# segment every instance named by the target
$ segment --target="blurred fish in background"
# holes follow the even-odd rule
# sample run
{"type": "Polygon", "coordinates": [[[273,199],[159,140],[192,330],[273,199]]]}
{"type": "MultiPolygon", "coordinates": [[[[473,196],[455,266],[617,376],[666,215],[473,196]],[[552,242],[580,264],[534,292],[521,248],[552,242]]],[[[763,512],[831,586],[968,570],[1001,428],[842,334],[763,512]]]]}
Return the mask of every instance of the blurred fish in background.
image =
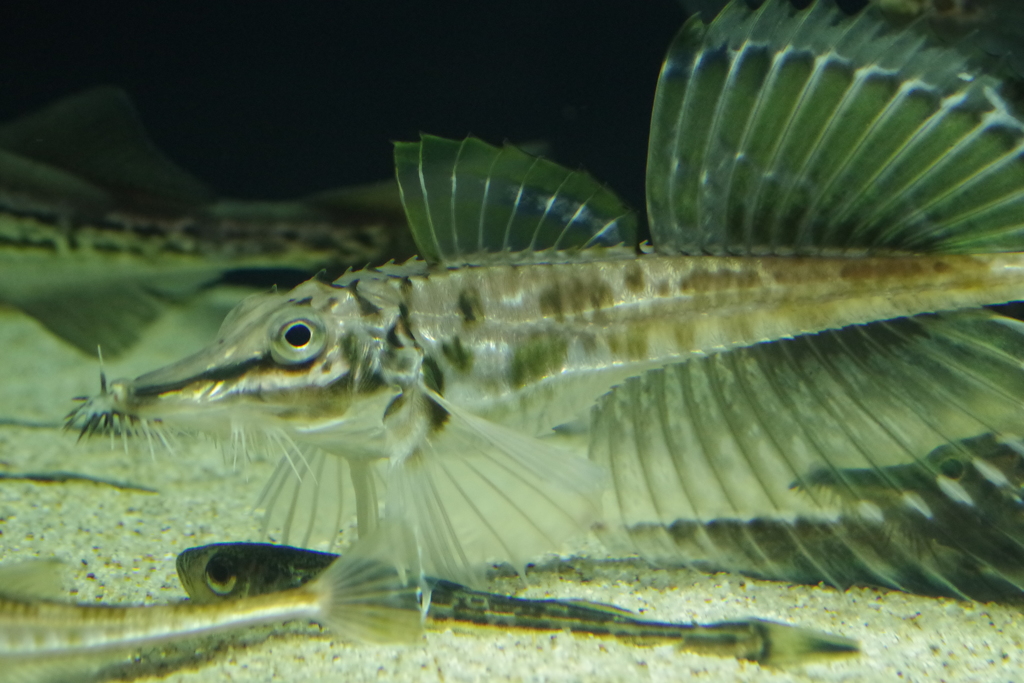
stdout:
{"type": "MultiPolygon", "coordinates": [[[[703,524],[680,520],[669,526],[669,534],[678,547],[702,570],[733,570],[759,578],[814,583],[824,580],[836,586],[868,585],[895,588],[923,595],[971,598],[986,601],[1021,600],[1020,585],[1024,584],[1024,548],[1019,541],[1024,530],[1024,504],[1020,494],[1024,479],[1024,447],[1018,441],[1001,442],[990,434],[935,448],[922,462],[878,468],[818,469],[791,487],[811,497],[837,504],[841,512],[836,519],[826,521],[805,519],[788,522],[764,517],[746,521],[722,519],[703,524]]],[[[658,534],[658,528],[634,528],[635,537],[658,534]]]]}
{"type": "Polygon", "coordinates": [[[293,271],[288,282],[298,281],[321,269],[338,274],[346,268],[411,254],[411,243],[394,181],[322,192],[290,201],[251,201],[224,199],[162,154],[148,138],[126,93],[113,87],[99,87],[66,98],[0,127],[0,301],[27,312],[69,343],[92,355],[99,344],[110,357],[128,349],[168,301],[179,300],[231,273],[258,270],[293,271]]]}

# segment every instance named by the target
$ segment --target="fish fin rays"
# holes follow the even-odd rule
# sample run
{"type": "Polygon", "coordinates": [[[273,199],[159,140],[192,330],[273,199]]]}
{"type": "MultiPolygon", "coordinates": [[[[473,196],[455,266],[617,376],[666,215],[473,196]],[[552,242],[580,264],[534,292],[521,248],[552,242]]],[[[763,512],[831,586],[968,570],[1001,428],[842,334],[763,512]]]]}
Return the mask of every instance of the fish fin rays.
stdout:
{"type": "Polygon", "coordinates": [[[999,93],[997,80],[979,73],[960,51],[940,48],[926,31],[892,25],[871,7],[852,18],[824,0],[798,11],[786,0],[767,0],[758,11],[750,12],[743,3],[731,2],[707,28],[696,18],[687,23],[670,48],[655,96],[647,171],[648,210],[654,246],[662,253],[758,255],[917,252],[927,251],[966,252],[1014,251],[1024,249],[1024,126],[999,93]]]}
{"type": "Polygon", "coordinates": [[[407,531],[384,523],[367,536],[362,537],[316,579],[310,590],[326,593],[323,610],[323,618],[329,627],[347,640],[358,642],[385,643],[413,641],[421,635],[423,628],[419,595],[420,589],[413,553],[412,542],[407,531]]]}
{"type": "MultiPolygon", "coordinates": [[[[256,507],[264,510],[263,533],[286,545],[333,548],[343,527],[356,514],[356,498],[348,459],[317,450],[306,453],[302,458],[283,456],[259,497],[256,507]]],[[[379,475],[369,483],[378,488],[381,482],[379,475]]]]}
{"type": "Polygon", "coordinates": [[[591,458],[611,471],[614,493],[608,500],[605,535],[622,543],[627,536],[644,555],[655,561],[723,568],[768,578],[814,582],[826,580],[843,588],[854,583],[877,584],[921,593],[988,598],[1024,589],[1024,573],[1012,569],[1024,560],[1024,539],[1015,520],[1023,508],[1012,477],[1019,465],[1008,445],[1019,437],[1024,391],[1022,324],[983,310],[885,321],[734,350],[656,370],[626,381],[601,400],[592,417],[591,458]],[[942,480],[941,447],[969,453],[960,482],[942,480]]]}
{"type": "Polygon", "coordinates": [[[488,562],[507,561],[521,572],[528,561],[562,546],[571,537],[584,534],[601,515],[601,497],[607,482],[603,473],[591,463],[545,442],[461,411],[434,395],[450,416],[448,422],[405,460],[389,469],[389,493],[385,516],[414,529],[423,570],[429,574],[477,586],[488,562]]]}
{"type": "Polygon", "coordinates": [[[396,172],[408,221],[421,256],[431,262],[454,266],[486,259],[486,254],[499,255],[504,262],[511,258],[536,259],[536,252],[563,252],[598,246],[635,245],[637,218],[615,194],[582,171],[570,171],[550,161],[530,155],[513,146],[493,147],[472,136],[460,142],[423,134],[420,142],[395,144],[396,172]]]}

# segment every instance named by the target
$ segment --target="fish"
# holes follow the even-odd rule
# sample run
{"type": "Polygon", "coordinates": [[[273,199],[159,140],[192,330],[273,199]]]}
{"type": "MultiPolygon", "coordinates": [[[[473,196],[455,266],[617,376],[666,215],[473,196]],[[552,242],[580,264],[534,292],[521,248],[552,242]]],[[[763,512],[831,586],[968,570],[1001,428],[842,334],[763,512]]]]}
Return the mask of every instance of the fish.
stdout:
{"type": "Polygon", "coordinates": [[[274,540],[310,547],[332,543],[354,508],[359,535],[384,520],[409,530],[422,573],[475,587],[489,562],[507,562],[519,569],[539,554],[561,550],[592,529],[612,552],[637,553],[655,563],[694,565],[701,559],[671,536],[674,524],[694,524],[705,556],[731,553],[703,532],[708,526],[771,518],[799,547],[798,524],[836,521],[843,507],[808,484],[820,470],[876,469],[920,461],[936,447],[985,434],[1019,438],[1024,391],[1024,324],[985,307],[1018,300],[1024,290],[1024,125],[1001,80],[917,24],[895,25],[872,6],[851,17],[824,0],[798,10],[786,0],[768,0],[757,11],[733,1],[709,25],[691,17],[671,44],[655,90],[646,176],[649,243],[638,242],[639,218],[609,189],[587,174],[471,137],[460,141],[427,136],[395,145],[396,175],[419,259],[346,273],[332,283],[313,279],[287,292],[255,295],[231,311],[211,346],[162,369],[108,383],[69,413],[66,424],[81,434],[195,432],[211,435],[240,452],[285,451],[261,501],[274,540]]]}
{"type": "Polygon", "coordinates": [[[333,190],[289,201],[249,201],[222,197],[161,153],[149,139],[126,92],[106,85],[75,94],[0,126],[0,302],[23,310],[71,345],[93,356],[99,344],[109,358],[127,350],[165,306],[219,280],[226,273],[258,270],[301,271],[303,278],[324,268],[336,273],[386,257],[412,255],[395,181],[333,190]]]}
{"type": "MultiPolygon", "coordinates": [[[[1001,442],[989,434],[938,447],[921,461],[879,468],[820,469],[790,487],[835,500],[841,512],[836,519],[783,521],[769,518],[746,520],[721,519],[704,524],[679,520],[667,528],[672,541],[704,571],[733,571],[757,578],[812,584],[824,582],[843,588],[856,585],[901,589],[911,593],[937,597],[968,598],[979,601],[1020,602],[1024,565],[1021,544],[1024,533],[1024,504],[1019,493],[1024,482],[1024,462],[1019,441],[1001,442]],[[706,552],[709,540],[715,552],[706,552]]],[[[662,530],[656,524],[648,532],[656,534],[662,530]]]]}
{"type": "MultiPolygon", "coordinates": [[[[1024,582],[1024,499],[1020,496],[1024,486],[1024,447],[1018,440],[1002,441],[988,434],[937,447],[920,462],[873,469],[824,470],[812,473],[802,485],[829,492],[841,500],[845,518],[859,517],[865,524],[885,525],[887,544],[924,558],[912,565],[933,568],[931,574],[946,577],[962,593],[979,600],[1020,600],[1019,586],[1024,582]]],[[[940,583],[932,591],[955,598],[940,583]]],[[[887,556],[899,557],[895,551],[887,556]]]]}
{"type": "Polygon", "coordinates": [[[418,586],[407,581],[392,564],[374,559],[378,543],[372,540],[325,568],[316,580],[294,588],[217,604],[121,605],[72,604],[39,595],[52,593],[52,586],[40,585],[39,576],[52,577],[53,562],[42,560],[0,565],[0,682],[29,683],[91,679],[110,667],[123,663],[128,655],[153,646],[295,619],[318,621],[349,641],[382,643],[414,641],[422,631],[418,586]]]}
{"type": "MultiPolygon", "coordinates": [[[[639,646],[671,644],[682,650],[721,656],[731,656],[772,666],[800,663],[817,658],[858,654],[860,645],[852,639],[771,621],[756,619],[708,624],[676,624],[639,619],[634,613],[613,606],[578,600],[530,600],[474,590],[453,582],[427,577],[425,627],[436,630],[474,631],[480,629],[561,631],[613,638],[639,646]]],[[[207,604],[293,589],[314,579],[339,557],[335,554],[264,543],[218,543],[183,550],[175,560],[179,579],[193,602],[207,604]]]]}

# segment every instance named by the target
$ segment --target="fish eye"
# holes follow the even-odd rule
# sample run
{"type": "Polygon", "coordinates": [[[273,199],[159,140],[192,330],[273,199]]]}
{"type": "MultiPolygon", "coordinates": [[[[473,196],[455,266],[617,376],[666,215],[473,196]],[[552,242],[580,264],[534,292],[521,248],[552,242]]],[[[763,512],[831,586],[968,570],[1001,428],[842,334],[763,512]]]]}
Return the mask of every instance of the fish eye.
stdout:
{"type": "Polygon", "coordinates": [[[940,463],[939,468],[940,473],[950,479],[955,480],[959,480],[964,474],[966,469],[964,463],[958,458],[952,457],[944,460],[940,463]]]}
{"type": "Polygon", "coordinates": [[[290,318],[278,326],[271,342],[271,354],[275,362],[284,365],[293,365],[306,362],[314,358],[322,352],[326,344],[326,332],[322,323],[311,315],[297,318],[290,318]]]}
{"type": "Polygon", "coordinates": [[[215,556],[207,563],[205,575],[207,585],[216,595],[225,596],[230,594],[237,584],[237,573],[233,562],[223,557],[215,556]]]}

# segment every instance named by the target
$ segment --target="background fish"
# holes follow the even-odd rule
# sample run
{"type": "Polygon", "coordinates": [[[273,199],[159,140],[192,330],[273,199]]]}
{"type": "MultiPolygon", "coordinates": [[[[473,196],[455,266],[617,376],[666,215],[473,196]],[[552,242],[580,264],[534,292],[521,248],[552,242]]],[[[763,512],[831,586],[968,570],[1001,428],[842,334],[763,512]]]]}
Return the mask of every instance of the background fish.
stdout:
{"type": "MultiPolygon", "coordinates": [[[[602,637],[614,637],[639,645],[675,644],[679,649],[722,656],[733,656],[772,665],[801,662],[820,657],[855,654],[859,649],[855,641],[817,631],[761,620],[708,624],[672,624],[639,619],[630,612],[609,606],[574,600],[529,600],[476,591],[452,582],[426,578],[431,597],[425,617],[427,626],[440,630],[450,629],[462,631],[483,628],[567,631],[602,637]]],[[[186,549],[176,559],[178,575],[192,601],[205,604],[292,589],[315,578],[336,559],[336,555],[278,545],[250,543],[224,543],[186,549]]]]}
{"type": "Polygon", "coordinates": [[[324,569],[318,579],[300,587],[220,604],[198,605],[188,603],[160,606],[79,605],[38,598],[39,572],[47,567],[36,562],[0,567],[0,682],[22,683],[87,679],[104,667],[119,663],[130,653],[149,646],[258,625],[296,619],[310,619],[327,625],[347,639],[372,642],[402,642],[416,637],[421,630],[417,587],[408,585],[391,564],[373,561],[373,548],[367,546],[324,569]]]}
{"type": "MultiPolygon", "coordinates": [[[[841,511],[835,520],[722,519],[704,523],[680,520],[667,527],[670,538],[693,565],[708,571],[730,570],[761,578],[818,584],[823,581],[844,588],[854,585],[882,586],[926,595],[969,598],[986,601],[1019,601],[1024,563],[1021,488],[1024,463],[1017,443],[998,443],[992,436],[986,435],[939,447],[920,462],[881,468],[825,469],[812,472],[793,488],[806,489],[810,496],[833,501],[841,511]]],[[[663,526],[636,527],[631,532],[637,539],[664,534],[663,526]]]]}
{"type": "MultiPolygon", "coordinates": [[[[1017,299],[1024,290],[1022,124],[1002,92],[1003,83],[917,26],[895,26],[873,7],[851,19],[824,0],[798,11],[785,0],[772,0],[756,11],[734,1],[709,25],[687,22],[671,47],[656,91],[647,172],[647,205],[653,248],[635,246],[635,218],[610,191],[586,176],[507,148],[432,138],[396,145],[396,171],[421,262],[350,273],[332,283],[309,281],[291,292],[255,297],[232,311],[211,347],[163,369],[116,383],[69,415],[69,425],[88,433],[195,430],[249,445],[262,439],[293,449],[267,490],[286,537],[332,541],[352,490],[361,534],[383,516],[411,529],[425,570],[467,583],[487,560],[522,564],[598,521],[608,544],[661,562],[696,563],[669,532],[674,524],[735,524],[768,517],[794,538],[799,523],[837,520],[842,507],[805,484],[820,469],[882,468],[920,461],[936,447],[984,434],[1006,437],[1019,432],[1024,380],[1020,324],[983,307],[1017,299]]],[[[719,551],[716,537],[699,537],[708,555],[719,551]]]]}
{"type": "Polygon", "coordinates": [[[144,326],[160,312],[162,302],[177,299],[221,278],[226,272],[253,269],[297,270],[305,277],[323,267],[339,273],[349,266],[412,253],[394,182],[325,192],[292,201],[264,202],[223,199],[161,154],[147,137],[126,94],[105,86],[74,95],[0,127],[0,300],[32,315],[54,332],[91,355],[99,344],[111,356],[129,347],[144,326]]]}

